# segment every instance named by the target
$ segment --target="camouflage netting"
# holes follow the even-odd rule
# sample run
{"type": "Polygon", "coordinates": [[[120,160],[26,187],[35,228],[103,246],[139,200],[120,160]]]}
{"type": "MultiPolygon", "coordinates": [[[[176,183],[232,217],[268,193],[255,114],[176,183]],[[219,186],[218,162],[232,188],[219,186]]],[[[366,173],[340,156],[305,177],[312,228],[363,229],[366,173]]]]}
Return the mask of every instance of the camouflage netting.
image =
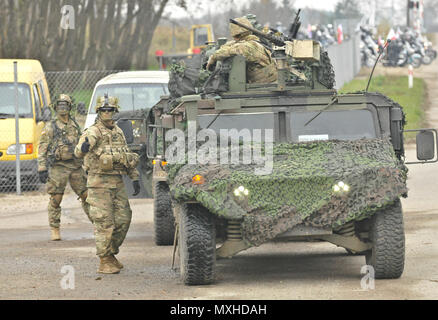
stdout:
{"type": "Polygon", "coordinates": [[[310,226],[336,228],[352,220],[361,220],[371,216],[375,211],[391,203],[399,197],[407,193],[406,182],[407,168],[396,158],[390,140],[372,139],[363,139],[354,141],[323,141],[292,144],[282,143],[274,144],[273,169],[272,174],[262,176],[253,174],[257,164],[247,165],[169,165],[170,190],[174,198],[178,201],[196,200],[216,215],[228,219],[242,219],[243,239],[252,245],[257,246],[301,223],[310,226]],[[233,191],[241,185],[250,191],[248,196],[235,196],[233,191]],[[349,191],[335,192],[333,186],[341,181],[349,186],[349,191]],[[192,178],[196,173],[205,177],[205,183],[201,185],[193,185],[192,178]]]}

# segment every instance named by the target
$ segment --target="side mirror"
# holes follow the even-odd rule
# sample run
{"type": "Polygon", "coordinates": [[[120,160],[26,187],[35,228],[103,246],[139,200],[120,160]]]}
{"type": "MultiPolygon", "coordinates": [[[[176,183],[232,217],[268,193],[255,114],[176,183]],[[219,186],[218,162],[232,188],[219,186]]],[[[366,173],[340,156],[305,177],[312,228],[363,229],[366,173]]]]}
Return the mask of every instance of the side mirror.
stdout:
{"type": "Polygon", "coordinates": [[[128,145],[133,143],[134,141],[134,137],[132,123],[130,120],[125,119],[121,119],[117,121],[117,125],[121,128],[124,134],[126,141],[128,145]]]}
{"type": "Polygon", "coordinates": [[[404,132],[418,132],[416,136],[416,147],[417,157],[418,161],[410,162],[405,162],[405,164],[420,164],[437,162],[438,158],[436,155],[438,148],[438,131],[435,129],[413,129],[409,130],[404,130],[404,132]]]}
{"type": "Polygon", "coordinates": [[[434,135],[432,131],[420,131],[416,136],[416,141],[417,159],[421,161],[425,161],[434,159],[435,155],[435,142],[434,135]]]}
{"type": "Polygon", "coordinates": [[[51,120],[52,116],[52,113],[49,107],[45,106],[44,106],[42,110],[42,112],[41,121],[42,121],[46,122],[51,120]]]}
{"type": "Polygon", "coordinates": [[[85,108],[85,103],[83,102],[79,102],[76,107],[77,108],[77,112],[81,115],[86,115],[87,113],[86,106],[85,108]]]}

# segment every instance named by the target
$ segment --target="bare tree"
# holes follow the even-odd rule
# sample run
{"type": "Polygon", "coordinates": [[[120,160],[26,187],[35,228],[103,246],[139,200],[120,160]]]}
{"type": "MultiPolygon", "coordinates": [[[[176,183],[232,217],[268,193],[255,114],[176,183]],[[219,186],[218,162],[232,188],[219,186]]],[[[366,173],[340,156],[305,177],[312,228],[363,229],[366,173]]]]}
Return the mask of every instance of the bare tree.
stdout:
{"type": "Polygon", "coordinates": [[[167,5],[172,2],[182,7],[188,7],[185,0],[116,0],[112,1],[96,0],[3,0],[0,9],[0,58],[32,58],[40,60],[43,64],[46,70],[78,70],[148,68],[148,52],[154,31],[167,5]],[[62,17],[61,11],[66,4],[72,6],[74,10],[74,29],[63,28],[59,25],[62,17]]]}

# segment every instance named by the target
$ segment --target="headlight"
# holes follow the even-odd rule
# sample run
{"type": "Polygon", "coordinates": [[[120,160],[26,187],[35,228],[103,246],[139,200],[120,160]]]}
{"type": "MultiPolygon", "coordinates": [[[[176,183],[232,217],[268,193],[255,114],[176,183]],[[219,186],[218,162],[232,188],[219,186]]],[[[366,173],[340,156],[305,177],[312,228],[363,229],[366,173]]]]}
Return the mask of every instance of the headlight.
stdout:
{"type": "Polygon", "coordinates": [[[243,186],[239,186],[238,188],[234,189],[234,192],[233,192],[236,197],[247,196],[249,195],[249,190],[247,189],[243,186]]]}
{"type": "Polygon", "coordinates": [[[350,190],[350,186],[342,181],[339,181],[338,183],[333,186],[333,190],[335,193],[342,192],[348,192],[350,190]]]}
{"type": "MultiPolygon", "coordinates": [[[[22,154],[32,154],[33,152],[33,144],[19,144],[19,153],[22,154]]],[[[8,146],[7,153],[9,155],[15,155],[16,153],[16,144],[15,144],[8,146]]]]}
{"type": "Polygon", "coordinates": [[[141,133],[140,128],[134,128],[133,131],[133,135],[135,138],[139,138],[141,135],[141,133]]]}

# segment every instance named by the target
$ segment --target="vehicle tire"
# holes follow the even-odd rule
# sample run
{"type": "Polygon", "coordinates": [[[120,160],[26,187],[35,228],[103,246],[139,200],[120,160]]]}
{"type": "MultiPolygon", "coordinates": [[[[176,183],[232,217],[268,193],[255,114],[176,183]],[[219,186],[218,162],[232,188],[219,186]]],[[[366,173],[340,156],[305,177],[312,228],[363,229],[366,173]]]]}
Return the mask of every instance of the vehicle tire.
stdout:
{"type": "Polygon", "coordinates": [[[178,241],[180,260],[180,274],[185,285],[203,285],[212,283],[215,279],[216,247],[216,235],[214,222],[211,213],[201,205],[197,204],[188,204],[181,207],[179,218],[179,237],[178,241]]]}
{"type": "Polygon", "coordinates": [[[157,182],[154,186],[154,234],[155,244],[160,246],[169,245],[173,245],[174,241],[175,227],[175,221],[172,208],[171,199],[170,193],[168,185],[164,182],[157,182]]]}
{"type": "Polygon", "coordinates": [[[412,58],[411,62],[410,63],[413,67],[414,68],[418,68],[420,67],[422,63],[421,58],[412,58]]]}
{"type": "Polygon", "coordinates": [[[433,59],[430,56],[426,55],[424,57],[423,55],[421,62],[426,65],[427,65],[431,64],[433,59]]]}
{"type": "Polygon", "coordinates": [[[437,51],[433,49],[427,49],[426,51],[426,55],[430,56],[433,59],[435,59],[437,55],[437,51]]]}
{"type": "Polygon", "coordinates": [[[373,246],[372,249],[366,252],[366,261],[367,265],[371,265],[374,269],[376,279],[389,279],[398,278],[402,275],[404,267],[405,249],[405,239],[403,217],[401,204],[399,198],[393,205],[382,211],[375,214],[372,220],[370,234],[373,246]]]}

